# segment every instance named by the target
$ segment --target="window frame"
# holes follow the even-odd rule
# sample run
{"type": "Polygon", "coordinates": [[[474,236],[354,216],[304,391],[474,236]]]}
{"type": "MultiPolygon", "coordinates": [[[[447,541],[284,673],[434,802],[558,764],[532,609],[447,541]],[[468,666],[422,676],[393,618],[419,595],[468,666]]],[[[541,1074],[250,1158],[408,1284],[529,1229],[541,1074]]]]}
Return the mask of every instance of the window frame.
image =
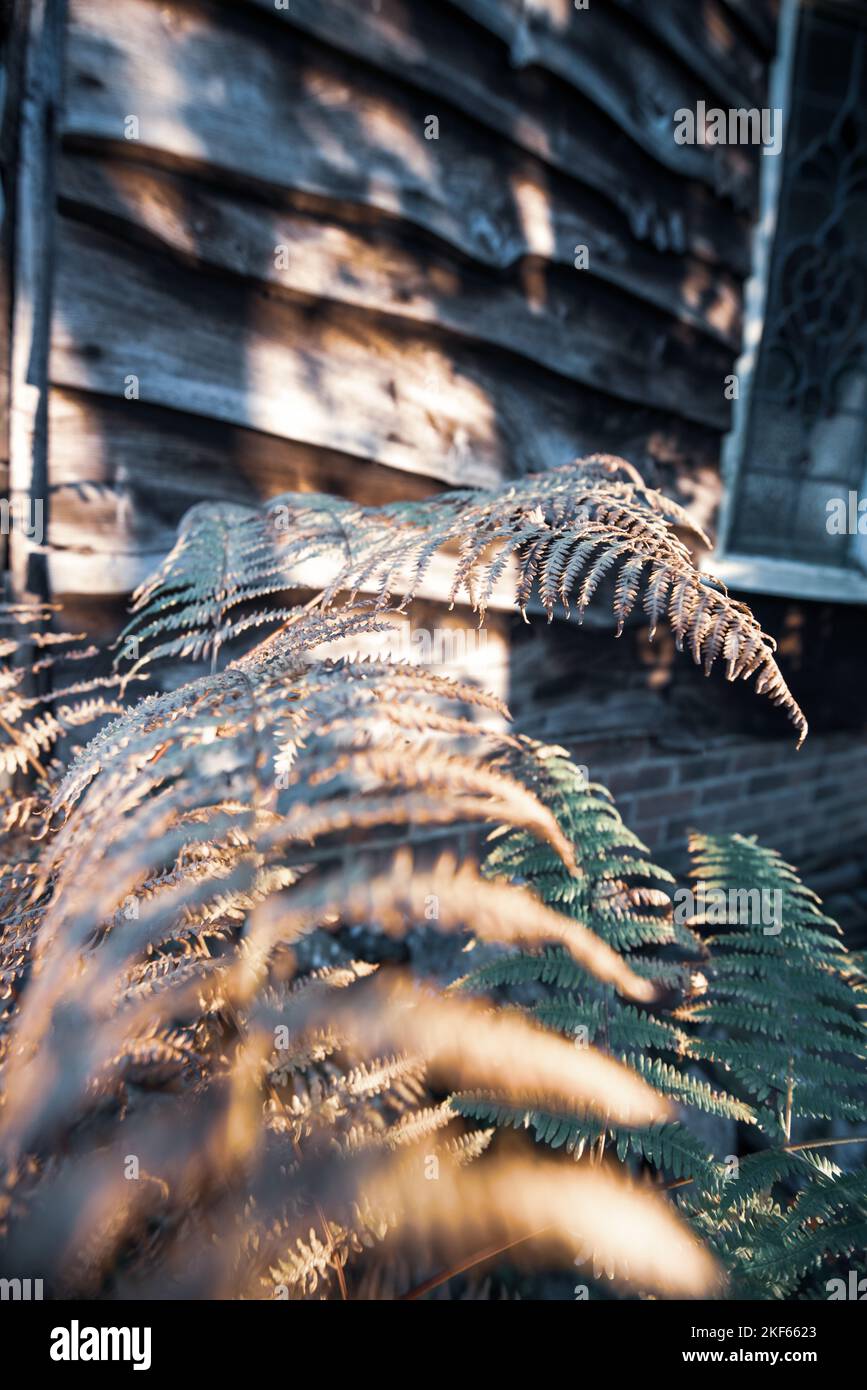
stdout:
{"type": "Polygon", "coordinates": [[[721,454],[722,495],[715,548],[702,562],[702,568],[734,589],[777,596],[851,603],[867,603],[867,573],[861,575],[857,569],[741,552],[731,546],[734,503],[741,474],[748,471],[745,462],[754,383],[767,309],[772,262],[781,203],[800,19],[805,7],[801,0],[783,0],[779,19],[777,53],[770,71],[768,104],[783,111],[783,141],[780,156],[761,160],[759,219],[753,233],[752,272],[745,285],[744,322],[741,353],[734,365],[740,391],[733,404],[731,429],[724,439],[721,454]]]}

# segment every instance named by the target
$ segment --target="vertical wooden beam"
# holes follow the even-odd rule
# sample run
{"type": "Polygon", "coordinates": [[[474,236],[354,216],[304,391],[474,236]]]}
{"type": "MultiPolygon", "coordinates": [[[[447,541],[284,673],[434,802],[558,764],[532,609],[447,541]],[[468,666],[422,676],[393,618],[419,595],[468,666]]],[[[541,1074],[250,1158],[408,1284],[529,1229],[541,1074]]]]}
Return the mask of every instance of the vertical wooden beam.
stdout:
{"type": "MultiPolygon", "coordinates": [[[[0,496],[8,500],[9,478],[9,426],[12,323],[12,265],[14,238],[14,195],[24,54],[29,0],[5,0],[0,11],[0,147],[0,496]]],[[[8,552],[7,536],[0,531],[0,570],[6,572],[8,552]]]]}
{"type": "Polygon", "coordinates": [[[48,375],[54,258],[55,214],[55,167],[62,98],[66,0],[25,0],[26,33],[14,186],[15,215],[13,256],[9,487],[12,521],[9,550],[11,594],[15,601],[48,598],[47,568],[44,544],[48,522],[48,375]],[[38,504],[42,510],[42,534],[28,535],[23,519],[36,521],[38,504]]]}

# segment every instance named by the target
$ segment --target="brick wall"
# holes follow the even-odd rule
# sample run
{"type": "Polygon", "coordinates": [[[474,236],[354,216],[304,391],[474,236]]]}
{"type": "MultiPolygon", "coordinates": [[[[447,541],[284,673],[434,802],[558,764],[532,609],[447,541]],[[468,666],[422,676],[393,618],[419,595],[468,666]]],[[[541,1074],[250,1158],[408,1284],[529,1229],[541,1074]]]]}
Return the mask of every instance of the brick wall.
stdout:
{"type": "Polygon", "coordinates": [[[688,831],[753,833],[798,865],[806,859],[831,858],[847,847],[867,843],[867,738],[830,734],[809,737],[799,752],[791,742],[727,737],[710,743],[702,754],[661,746],[652,738],[615,737],[568,744],[577,762],[587,765],[591,778],[608,785],[626,822],[648,844],[658,861],[674,869],[683,866],[688,831]]]}

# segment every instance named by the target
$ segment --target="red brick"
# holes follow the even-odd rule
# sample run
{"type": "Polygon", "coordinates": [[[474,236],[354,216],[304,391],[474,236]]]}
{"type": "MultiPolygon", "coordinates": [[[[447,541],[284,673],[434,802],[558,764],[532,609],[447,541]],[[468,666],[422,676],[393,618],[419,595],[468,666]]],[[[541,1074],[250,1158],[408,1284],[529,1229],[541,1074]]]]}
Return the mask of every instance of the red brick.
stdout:
{"type": "MultiPolygon", "coordinates": [[[[738,772],[751,772],[775,765],[785,754],[780,745],[756,742],[755,746],[743,751],[736,755],[732,764],[732,770],[738,772]]],[[[786,753],[790,750],[787,744],[786,753]]]]}
{"type": "Polygon", "coordinates": [[[787,786],[796,778],[792,771],[785,771],[775,771],[762,773],[749,779],[747,788],[750,795],[777,790],[787,786]]]}
{"type": "Polygon", "coordinates": [[[731,758],[726,756],[717,754],[688,759],[681,762],[678,767],[678,781],[680,785],[697,783],[702,784],[711,779],[722,777],[730,770],[731,758]]]}
{"type": "Polygon", "coordinates": [[[699,803],[703,805],[726,804],[740,800],[747,794],[747,784],[745,778],[720,780],[712,783],[700,789],[699,803]]]}
{"type": "Polygon", "coordinates": [[[689,810],[695,803],[695,790],[682,788],[671,792],[642,797],[637,800],[637,811],[640,817],[650,820],[678,814],[689,810]]]}
{"type": "Polygon", "coordinates": [[[610,779],[610,789],[615,796],[635,791],[664,789],[670,785],[672,776],[672,766],[661,763],[647,763],[630,770],[613,769],[610,779]]]}

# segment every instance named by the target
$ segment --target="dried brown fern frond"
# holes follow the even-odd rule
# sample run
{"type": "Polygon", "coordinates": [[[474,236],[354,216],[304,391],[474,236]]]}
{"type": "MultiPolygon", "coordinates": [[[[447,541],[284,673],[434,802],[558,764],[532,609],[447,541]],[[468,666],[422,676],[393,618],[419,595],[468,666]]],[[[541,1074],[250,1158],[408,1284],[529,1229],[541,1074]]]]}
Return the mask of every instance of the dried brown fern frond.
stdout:
{"type": "MultiPolygon", "coordinates": [[[[525,1238],[544,1217],[542,1251],[549,1260],[585,1250],[639,1290],[701,1294],[716,1288],[714,1266],[659,1200],[609,1183],[584,1160],[568,1159],[543,1173],[492,1148],[492,1130],[467,1119],[457,1092],[477,1091],[527,1117],[544,1110],[639,1130],[666,1124],[671,1106],[645,1080],[598,1050],[577,1048],[524,1013],[359,964],[297,978],[311,937],[358,928],[400,938],[420,925],[500,945],[559,946],[589,975],[644,1004],[656,991],[573,912],[567,919],[503,880],[488,881],[452,854],[391,852],[408,832],[491,821],[537,845],[571,885],[582,881],[571,832],[546,805],[539,748],[484,723],[506,711],[471,685],[383,660],[325,661],[318,650],[329,639],[387,628],[384,610],[255,609],[285,581],[255,514],[223,534],[210,514],[191,530],[146,597],[136,621],[167,655],[191,654],[206,628],[209,652],[268,621],[279,629],[222,671],[141,703],[101,730],[52,789],[38,865],[11,876],[1,903],[7,1006],[0,1018],[0,1154],[10,1175],[7,1255],[13,1258],[28,1230],[53,1232],[48,1272],[61,1294],[99,1294],[120,1277],[145,1297],[155,1281],[203,1295],[274,1296],[275,1280],[292,1295],[344,1294],[370,1246],[437,1259],[467,1256],[465,1242],[525,1238]],[[198,611],[195,586],[202,539],[214,573],[198,611]],[[617,1227],[624,1212],[632,1227],[629,1259],[617,1227]],[[123,1165],[133,1158],[140,1181],[132,1188],[123,1165]]],[[[546,514],[537,498],[501,539],[523,569],[519,603],[543,570],[546,544],[530,535],[546,514]]],[[[602,920],[659,906],[622,878],[618,865],[588,905],[602,920]]],[[[645,538],[648,524],[624,513],[643,501],[609,498],[595,520],[645,538]]],[[[321,534],[337,525],[344,558],[363,534],[334,521],[343,504],[318,508],[321,534]]],[[[459,553],[460,582],[475,591],[489,561],[466,546],[459,553]]],[[[612,479],[605,461],[585,469],[585,486],[612,479]]],[[[633,575],[624,565],[616,602],[627,608],[633,575]]],[[[573,520],[569,503],[550,501],[559,522],[573,520]]]]}
{"type": "MultiPolygon", "coordinates": [[[[93,693],[121,685],[118,676],[100,677],[67,684],[52,682],[50,689],[40,690],[37,685],[72,663],[90,660],[98,654],[93,645],[81,645],[85,635],[51,631],[46,625],[58,611],[55,605],[0,604],[0,748],[0,770],[9,775],[30,770],[45,784],[52,780],[45,763],[55,744],[71,730],[121,712],[123,703],[93,693]],[[49,703],[57,708],[41,710],[49,703]]],[[[22,822],[20,818],[7,824],[7,830],[22,822]]]]}
{"type": "MultiPolygon", "coordinates": [[[[376,1264],[401,1265],[400,1256],[408,1250],[429,1252],[429,1258],[450,1261],[475,1251],[496,1251],[524,1241],[524,1263],[570,1265],[589,1257],[623,1288],[640,1288],[669,1297],[712,1296],[723,1289],[714,1261],[673,1215],[670,1207],[647,1187],[626,1182],[612,1170],[573,1165],[568,1169],[553,1161],[495,1154],[465,1171],[458,1155],[442,1150],[407,1157],[399,1152],[373,1176],[360,1165],[359,1195],[355,1203],[335,1203],[341,1219],[328,1225],[331,1241],[324,1241],[316,1230],[302,1230],[290,1220],[283,1235],[284,1252],[270,1270],[271,1297],[289,1297],[293,1288],[312,1296],[331,1275],[335,1254],[346,1267],[354,1256],[378,1246],[376,1264]]],[[[384,1294],[381,1282],[373,1296],[400,1297],[400,1286],[389,1281],[384,1294]]]]}
{"type": "Polygon", "coordinates": [[[648,1187],[628,1182],[610,1169],[573,1164],[568,1170],[555,1162],[503,1156],[464,1171],[442,1164],[437,1182],[425,1182],[418,1172],[397,1163],[364,1189],[370,1207],[399,1208],[400,1234],[423,1240],[432,1233],[450,1238],[451,1250],[486,1249],[496,1242],[504,1246],[533,1232],[536,1258],[560,1259],[564,1264],[576,1264],[576,1251],[608,1271],[622,1288],[638,1287],[671,1297],[718,1295],[723,1290],[716,1262],[689,1232],[675,1221],[671,1208],[648,1187]]]}
{"type": "MultiPolygon", "coordinates": [[[[472,701],[482,712],[503,707],[474,689],[421,670],[374,662],[305,662],[298,623],[227,669],[174,692],[145,699],[128,714],[102,730],[74,762],[51,800],[51,815],[63,821],[86,795],[91,820],[99,827],[101,854],[120,841],[129,842],[133,814],[142,817],[129,852],[132,860],[152,842],[152,832],[141,833],[161,820],[168,835],[191,844],[218,841],[224,825],[237,837],[250,817],[272,822],[270,830],[258,827],[270,847],[295,839],[301,845],[345,823],[347,809],[362,818],[370,805],[371,822],[387,820],[389,803],[397,824],[405,824],[404,792],[416,792],[415,813],[421,823],[425,796],[433,819],[437,802],[474,814],[495,815],[499,806],[508,819],[521,818],[552,837],[566,859],[571,851],[551,816],[513,780],[487,768],[487,752],[503,736],[482,730],[449,710],[472,701]]],[[[62,825],[43,864],[51,874],[76,841],[84,849],[75,824],[62,825]]],[[[303,624],[319,644],[319,619],[310,614],[303,624]]],[[[358,625],[381,627],[381,621],[368,615],[358,625]]]]}
{"type": "Polygon", "coordinates": [[[529,892],[516,886],[483,878],[471,861],[458,865],[453,856],[445,853],[429,870],[415,863],[407,850],[398,853],[387,867],[377,874],[374,863],[360,856],[354,864],[302,883],[290,896],[272,898],[254,915],[249,936],[250,948],[266,950],[273,940],[292,942],[334,916],[339,904],[340,919],[349,924],[374,922],[387,934],[403,934],[407,922],[433,921],[440,932],[471,931],[475,939],[503,944],[556,944],[564,948],[577,963],[630,999],[646,1003],[656,997],[652,983],[635,975],[620,956],[575,919],[567,919],[545,907],[529,892]]]}
{"type": "Polygon", "coordinates": [[[7,837],[11,832],[23,831],[27,828],[34,829],[38,826],[45,809],[44,803],[38,795],[15,796],[10,788],[4,788],[0,793],[0,833],[7,837]]]}
{"type": "Polygon", "coordinates": [[[179,527],[178,540],[158,571],[134,593],[131,621],[118,639],[121,655],[134,662],[133,672],[143,663],[138,654],[140,643],[152,644],[146,658],[211,659],[214,667],[222,645],[254,625],[273,625],[291,616],[291,609],[258,609],[258,618],[245,617],[236,611],[244,604],[258,602],[288,588],[285,568],[256,509],[236,505],[200,503],[188,512],[179,527]]]}
{"type": "MultiPolygon", "coordinates": [[[[489,1137],[456,1136],[431,1150],[432,1135],[461,1122],[441,1107],[430,1108],[406,1083],[430,1070],[444,1082],[492,1084],[531,1107],[546,1095],[648,1123],[667,1114],[667,1103],[607,1059],[543,1032],[519,1015],[491,1012],[476,1002],[444,1000],[391,979],[370,994],[353,997],[366,972],[355,970],[282,991],[261,968],[263,942],[237,945],[214,969],[223,973],[220,1012],[235,1020],[232,1034],[214,1019],[215,1032],[203,1024],[200,981],[196,981],[194,1018],[179,1028],[191,1007],[190,981],[170,979],[146,1007],[99,1012],[93,969],[85,969],[52,1008],[50,1035],[31,1049],[26,1029],[17,1031],[15,1054],[5,1062],[7,1105],[1,1137],[42,1143],[59,1130],[75,1136],[69,1160],[25,1183],[18,1197],[28,1223],[50,1222],[61,1287],[97,1289],[118,1248],[144,1226],[162,1229],[171,1271],[191,1248],[213,1260],[209,1288],[238,1291],[238,1279],[271,1260],[271,1247],[293,1245],[292,1277],[307,1292],[316,1291],[302,1271],[321,1263],[320,1278],[365,1245],[356,1237],[359,1209],[373,1214],[381,1237],[402,1227],[406,1200],[387,1161],[391,1153],[437,1155],[461,1168],[485,1149],[489,1137]],[[121,1094],[133,1084],[141,1097],[161,1098],[161,1112],[140,1099],[111,1152],[89,1153],[86,1103],[121,1094]],[[370,1057],[277,1101],[275,1063],[303,1072],[337,1048],[370,1057]],[[340,1168],[331,1170],[322,1160],[339,1132],[345,1133],[340,1168]],[[147,1180],[147,1191],[123,1181],[131,1156],[147,1180]],[[286,1047],[274,1058],[275,1019],[289,1028],[286,1047]],[[166,1100],[179,1096],[170,1131],[164,1128],[166,1100]],[[337,984],[342,998],[338,1009],[323,996],[337,984]],[[251,950],[257,985],[246,990],[251,950]],[[309,1263],[312,1224],[316,1259],[309,1263]],[[22,1100],[32,1109],[22,1126],[22,1100]],[[322,1227],[316,1212],[330,1212],[322,1227]],[[183,1221],[184,1240],[174,1240],[183,1221]],[[79,1211],[86,1231],[72,1217],[79,1211]]],[[[457,1192],[445,1207],[429,1211],[424,1232],[443,1249],[461,1228],[461,1198],[457,1192]]],[[[473,1231],[498,1230],[521,1215],[502,1193],[473,1231]]],[[[571,1183],[567,1164],[547,1181],[571,1183]]],[[[686,1281],[693,1293],[704,1287],[698,1277],[686,1281]]],[[[575,1239],[559,1224],[560,1241],[575,1239]]]]}
{"type": "Polygon", "coordinates": [[[757,690],[785,709],[802,743],[808,726],[774,659],[775,646],[745,604],[731,598],[722,583],[698,571],[677,529],[689,531],[704,546],[710,542],[681,507],[644,483],[634,468],[620,458],[596,455],[492,489],[445,492],[428,500],[367,507],[329,497],[305,494],[279,496],[260,512],[194,508],[184,520],[177,545],[156,576],[138,592],[128,635],[146,646],[133,670],[160,656],[206,654],[258,622],[288,623],[293,609],[261,607],[261,600],[279,590],[320,588],[319,605],[327,611],[344,594],[351,605],[363,594],[380,610],[406,608],[436,563],[450,569],[449,598],[453,604],[463,595],[482,620],[493,599],[514,601],[522,615],[535,603],[552,619],[559,607],[567,617],[574,602],[580,620],[607,576],[614,579],[613,604],[618,636],[642,599],[652,638],[660,621],[669,623],[680,651],[685,646],[707,675],[721,658],[729,680],[755,678],[757,690]],[[168,629],[182,634],[168,643],[158,640],[168,629]],[[253,610],[239,619],[236,611],[246,603],[253,610]]]}
{"type": "MultiPolygon", "coordinates": [[[[425,1105],[415,1080],[418,1064],[393,1056],[331,1071],[321,1084],[309,1079],[295,1096],[279,1100],[257,1061],[271,1044],[267,1027],[260,1044],[254,1030],[268,1023],[267,1012],[252,1019],[234,1061],[203,1057],[188,1031],[146,1034],[113,1059],[114,1075],[144,1090],[112,1145],[90,1153],[79,1125],[68,1159],[26,1179],[16,1199],[30,1224],[52,1231],[48,1269],[63,1289],[98,1293],[120,1250],[159,1232],[157,1249],[148,1250],[165,1293],[194,1268],[199,1291],[276,1297],[283,1282],[309,1296],[375,1241],[410,1241],[442,1258],[450,1252],[471,1253],[477,1242],[529,1236],[546,1227],[539,1255],[568,1260],[589,1247],[629,1285],[659,1292],[701,1294],[714,1287],[715,1267],[656,1195],[631,1192],[615,1179],[601,1183],[571,1161],[544,1165],[545,1198],[515,1189],[537,1169],[534,1161],[506,1164],[509,1180],[498,1181],[503,1161],[496,1158],[480,1183],[463,1184],[464,1169],[485,1154],[491,1134],[447,1133],[461,1122],[443,1106],[425,1105]],[[627,1262],[620,1218],[625,1216],[633,1233],[652,1231],[657,1263],[649,1263],[638,1242],[627,1262]],[[598,1211],[593,1218],[575,1196],[592,1188],[598,1211]],[[392,1100],[394,1084],[404,1086],[404,1104],[392,1100]],[[489,1175],[495,1184],[479,1205],[489,1175]]],[[[337,1025],[378,1034],[408,1032],[415,1048],[432,1046],[440,1072],[470,1065],[479,1029],[488,1029],[488,1070],[497,1070],[504,1021],[478,1008],[456,1041],[452,1004],[399,993],[384,1016],[384,995],[344,1009],[337,1025]]],[[[560,1087],[585,1099],[593,1062],[562,1040],[548,1037],[544,1046],[557,1046],[560,1087]]],[[[517,1057],[523,1070],[512,1082],[532,1095],[547,1069],[538,1053],[534,1078],[523,1032],[499,1062],[500,1078],[517,1057]]],[[[644,1087],[655,1113],[665,1104],[644,1087]]],[[[18,1228],[13,1218],[10,1249],[14,1258],[18,1228]]],[[[156,1277],[149,1260],[140,1276],[145,1279],[156,1277]]],[[[127,1270],[133,1292],[144,1291],[127,1270]]]]}
{"type": "MultiPolygon", "coordinates": [[[[462,1223],[459,1188],[445,1205],[407,1214],[395,1161],[413,1165],[428,1153],[457,1176],[488,1159],[489,1129],[474,1130],[442,1097],[458,1086],[482,1087],[531,1110],[544,1102],[648,1125],[667,1117],[669,1104],[649,1086],[600,1053],[576,1049],[523,1015],[356,966],[298,981],[296,954],[312,930],[364,925],[397,936],[422,923],[496,942],[559,943],[581,964],[634,999],[651,999],[654,989],[580,923],[543,908],[528,892],[486,880],[451,856],[393,854],[382,831],[492,819],[541,838],[570,872],[573,847],[521,775],[521,741],[475,724],[466,713],[500,710],[472,687],[387,662],[330,662],[312,657],[325,632],[346,631],[346,619],[300,614],[227,670],[142,702],[99,732],[53,791],[39,863],[10,875],[1,904],[8,1008],[0,1018],[0,1079],[3,1089],[0,1150],[12,1193],[3,1258],[13,1259],[30,1232],[52,1231],[47,1273],[61,1292],[99,1293],[120,1263],[137,1291],[195,1268],[204,1293],[268,1291],[268,1270],[287,1260],[296,1291],[343,1287],[348,1268],[369,1245],[406,1229],[420,1243],[447,1247],[462,1223]],[[131,1157],[140,1181],[126,1181],[131,1157]]],[[[504,1188],[477,1228],[498,1232],[510,1223],[504,1188]]],[[[383,621],[370,613],[350,619],[362,631],[383,621]]],[[[572,1182],[571,1159],[548,1185],[572,1182]]],[[[697,1265],[686,1284],[701,1292],[704,1276],[697,1265]]],[[[672,1253],[683,1235],[671,1216],[672,1253]]]]}
{"type": "MultiPolygon", "coordinates": [[[[171,942],[202,940],[233,929],[260,903],[287,892],[312,858],[334,859],[334,833],[346,825],[348,807],[357,837],[406,822],[408,804],[418,825],[483,818],[523,825],[543,834],[567,861],[572,851],[549,812],[514,779],[489,770],[485,757],[495,735],[475,732],[464,720],[451,721],[447,706],[469,698],[487,704],[475,691],[421,671],[375,663],[303,663],[305,645],[321,639],[321,618],[312,613],[228,669],[175,692],[148,698],[96,735],[58,787],[49,808],[58,828],[44,848],[32,899],[46,896],[36,952],[41,965],[21,1021],[22,1037],[34,1038],[61,999],[69,1003],[71,974],[97,1013],[116,997],[116,977],[145,952],[163,952],[171,942]],[[414,700],[424,690],[433,727],[420,715],[400,732],[403,759],[395,758],[395,725],[386,717],[389,709],[414,700]],[[100,870],[111,861],[110,877],[100,870]]],[[[338,910],[347,885],[328,874],[320,912],[338,910]]]]}
{"type": "Polygon", "coordinates": [[[576,1049],[570,1041],[533,1025],[523,1011],[492,1010],[480,1001],[430,992],[397,975],[377,976],[362,987],[344,992],[337,1001],[309,995],[292,998],[281,1010],[259,1003],[250,1010],[250,1029],[259,1028],[270,1038],[275,1027],[286,1027],[292,1037],[330,1024],[364,1055],[378,1055],[394,1047],[424,1060],[428,1074],[448,1078],[449,1087],[495,1087],[500,1095],[521,1104],[542,1097],[566,1110],[597,1111],[633,1125],[661,1123],[672,1117],[669,1104],[625,1068],[593,1049],[576,1049]]]}

